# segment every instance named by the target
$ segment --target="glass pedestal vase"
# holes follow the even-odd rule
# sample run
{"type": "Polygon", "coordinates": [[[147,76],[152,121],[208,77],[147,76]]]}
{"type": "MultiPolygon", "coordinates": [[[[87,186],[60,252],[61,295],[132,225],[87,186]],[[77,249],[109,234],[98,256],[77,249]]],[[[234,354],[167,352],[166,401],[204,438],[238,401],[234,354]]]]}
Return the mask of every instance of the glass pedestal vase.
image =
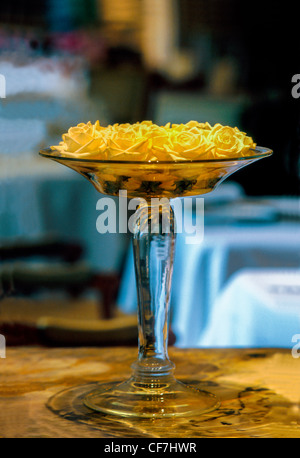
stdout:
{"type": "Polygon", "coordinates": [[[147,417],[164,417],[200,414],[212,410],[218,406],[218,401],[214,395],[185,385],[174,377],[174,365],[168,357],[168,340],[169,308],[175,241],[175,226],[174,213],[168,199],[162,199],[159,204],[156,199],[139,204],[133,229],[133,240],[138,299],[138,360],[132,364],[133,373],[130,379],[108,390],[97,390],[86,397],[84,401],[86,406],[99,411],[124,416],[147,417]]]}
{"type": "Polygon", "coordinates": [[[138,299],[138,357],[132,366],[132,375],[128,380],[118,384],[106,384],[87,394],[84,398],[85,405],[95,411],[127,417],[155,418],[199,415],[217,408],[219,403],[214,395],[178,381],[174,376],[174,364],[169,360],[167,348],[168,342],[168,321],[175,238],[175,226],[174,215],[168,200],[176,197],[197,196],[210,192],[226,178],[243,167],[272,154],[271,150],[257,146],[248,156],[242,157],[199,160],[161,161],[152,162],[115,160],[101,160],[61,156],[59,152],[52,149],[39,152],[42,156],[58,162],[73,169],[88,179],[100,193],[117,196],[121,190],[127,191],[127,198],[140,198],[140,204],[131,223],[133,238],[138,299]]]}

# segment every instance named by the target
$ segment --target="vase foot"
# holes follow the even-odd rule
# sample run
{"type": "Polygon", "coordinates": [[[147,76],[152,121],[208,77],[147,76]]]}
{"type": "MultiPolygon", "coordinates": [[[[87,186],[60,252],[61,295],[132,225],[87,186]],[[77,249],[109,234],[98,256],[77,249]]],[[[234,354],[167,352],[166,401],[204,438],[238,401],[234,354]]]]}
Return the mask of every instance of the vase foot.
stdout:
{"type": "Polygon", "coordinates": [[[219,407],[220,403],[214,394],[186,385],[172,377],[165,380],[153,381],[146,383],[142,383],[133,378],[119,384],[105,384],[105,388],[101,389],[101,386],[96,390],[88,394],[84,400],[84,404],[89,408],[103,413],[122,416],[123,417],[160,418],[199,415],[213,410],[219,407]]]}

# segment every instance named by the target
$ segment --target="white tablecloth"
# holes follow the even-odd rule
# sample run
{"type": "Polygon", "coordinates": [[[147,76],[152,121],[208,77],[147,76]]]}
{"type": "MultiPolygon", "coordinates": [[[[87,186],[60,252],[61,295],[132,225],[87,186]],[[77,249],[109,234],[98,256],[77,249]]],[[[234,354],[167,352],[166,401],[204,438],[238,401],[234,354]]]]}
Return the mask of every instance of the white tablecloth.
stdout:
{"type": "Polygon", "coordinates": [[[68,240],[73,240],[81,242],[85,250],[86,259],[90,265],[99,271],[110,271],[119,270],[128,243],[125,234],[99,234],[96,229],[96,220],[99,213],[96,209],[96,202],[102,197],[87,180],[74,171],[57,163],[41,158],[24,158],[21,162],[19,158],[10,159],[2,157],[0,161],[0,239],[2,243],[23,238],[35,238],[53,234],[68,240]]]}
{"type": "Polygon", "coordinates": [[[206,330],[198,341],[199,346],[204,347],[281,347],[292,348],[299,339],[300,335],[300,269],[257,269],[243,270],[234,275],[217,298],[214,304],[206,330]]]}
{"type": "MultiPolygon", "coordinates": [[[[198,346],[211,315],[216,298],[231,276],[241,269],[254,267],[269,268],[277,267],[286,268],[300,268],[300,223],[296,221],[271,221],[269,222],[211,224],[205,224],[203,243],[190,245],[186,243],[186,234],[177,234],[171,302],[171,324],[177,338],[176,345],[180,347],[194,347],[198,346]]],[[[124,311],[132,312],[136,309],[137,303],[132,250],[130,249],[119,296],[119,305],[124,311]]]]}

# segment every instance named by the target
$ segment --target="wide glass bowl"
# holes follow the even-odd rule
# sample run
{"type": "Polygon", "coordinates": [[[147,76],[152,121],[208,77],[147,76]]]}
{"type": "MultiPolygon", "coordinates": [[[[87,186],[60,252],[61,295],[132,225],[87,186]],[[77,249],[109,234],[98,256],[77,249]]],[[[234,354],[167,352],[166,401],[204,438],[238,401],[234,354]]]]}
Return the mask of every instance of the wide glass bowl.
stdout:
{"type": "Polygon", "coordinates": [[[174,213],[168,199],[178,197],[202,195],[211,191],[227,177],[239,169],[273,153],[270,149],[258,147],[247,156],[243,157],[191,161],[153,162],[111,161],[74,158],[60,156],[58,151],[50,149],[41,151],[42,156],[56,161],[77,171],[91,182],[100,193],[115,196],[119,195],[119,191],[127,191],[127,198],[140,198],[133,229],[133,241],[138,301],[138,356],[132,367],[132,376],[121,384],[101,385],[91,393],[86,393],[84,400],[85,405],[94,410],[99,412],[127,417],[158,418],[197,415],[213,410],[219,406],[219,402],[213,394],[184,384],[174,377],[174,365],[168,358],[168,339],[169,307],[176,232],[174,213]]]}
{"type": "Polygon", "coordinates": [[[268,156],[273,152],[269,148],[258,147],[249,151],[249,155],[243,157],[196,160],[147,162],[137,161],[112,161],[89,159],[81,159],[77,157],[66,157],[60,156],[58,151],[51,149],[40,150],[41,155],[56,161],[75,170],[89,180],[100,193],[117,196],[120,190],[126,190],[128,198],[139,197],[148,199],[152,197],[164,197],[171,198],[206,194],[211,191],[227,177],[242,167],[268,156]]]}

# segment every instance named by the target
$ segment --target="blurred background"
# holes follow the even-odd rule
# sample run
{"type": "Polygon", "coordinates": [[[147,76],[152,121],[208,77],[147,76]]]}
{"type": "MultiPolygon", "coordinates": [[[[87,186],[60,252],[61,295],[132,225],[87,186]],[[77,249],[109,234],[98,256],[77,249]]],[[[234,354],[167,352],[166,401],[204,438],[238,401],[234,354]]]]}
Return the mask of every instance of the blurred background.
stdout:
{"type": "Polygon", "coordinates": [[[184,234],[179,237],[174,269],[175,283],[172,299],[172,342],[180,346],[266,345],[290,346],[293,333],[300,332],[299,312],[300,184],[300,101],[292,96],[292,77],[299,72],[299,45],[297,21],[292,2],[219,0],[40,0],[15,0],[0,7],[0,74],[5,77],[5,98],[0,99],[0,312],[2,331],[10,344],[40,342],[41,332],[54,344],[110,344],[136,341],[136,324],[133,320],[136,304],[130,237],[123,234],[98,234],[96,230],[96,202],[101,196],[76,173],[38,157],[38,149],[59,143],[62,134],[71,126],[83,122],[99,120],[103,124],[134,122],[149,119],[158,124],[187,122],[192,120],[236,126],[253,137],[257,144],[274,150],[273,156],[238,172],[214,194],[205,198],[205,241],[193,250],[184,243],[184,234]],[[116,338],[115,319],[123,318],[129,317],[123,340],[116,338]],[[243,312],[239,318],[228,294],[235,286],[234,297],[243,312]],[[249,297],[253,284],[261,288],[255,297],[249,297]],[[226,330],[220,328],[225,316],[230,320],[226,330]],[[84,330],[77,324],[85,320],[86,326],[84,330]],[[281,324],[287,318],[285,334],[281,324]],[[184,273],[182,265],[192,266],[184,273]]]}

